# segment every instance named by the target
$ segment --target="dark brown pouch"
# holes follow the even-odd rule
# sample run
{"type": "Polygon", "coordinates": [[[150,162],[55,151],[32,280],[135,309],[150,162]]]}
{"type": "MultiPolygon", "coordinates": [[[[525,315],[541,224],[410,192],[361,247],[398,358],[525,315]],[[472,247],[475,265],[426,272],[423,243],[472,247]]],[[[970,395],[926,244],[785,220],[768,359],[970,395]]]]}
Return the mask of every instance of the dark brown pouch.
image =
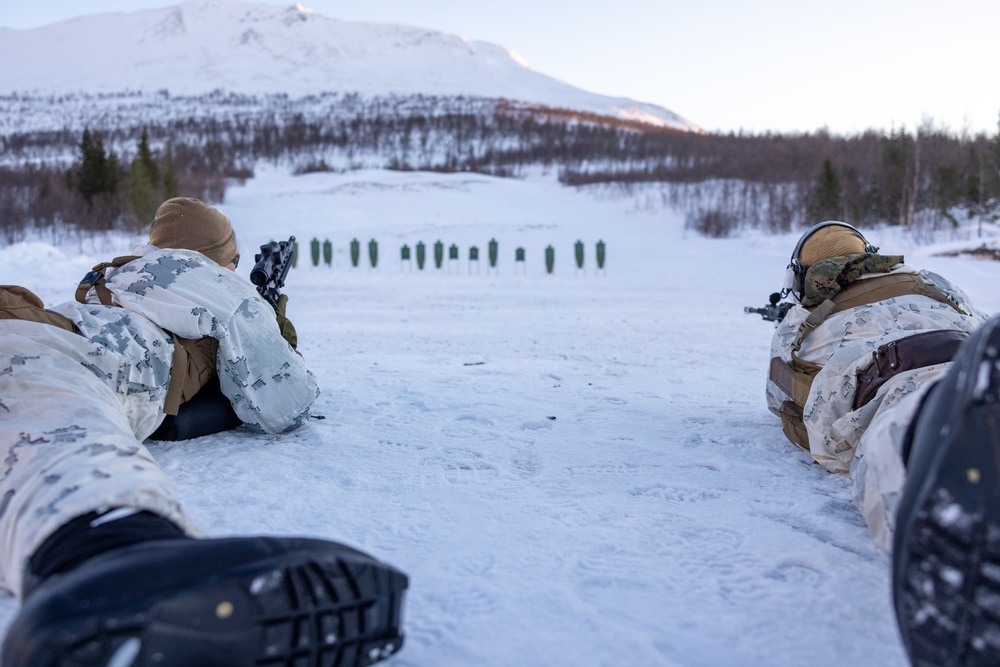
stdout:
{"type": "Polygon", "coordinates": [[[938,330],[919,333],[884,344],[872,353],[873,362],[867,369],[859,374],[859,381],[854,403],[855,410],[865,406],[889,379],[902,372],[951,361],[961,342],[969,335],[965,332],[956,330],[938,330]]]}

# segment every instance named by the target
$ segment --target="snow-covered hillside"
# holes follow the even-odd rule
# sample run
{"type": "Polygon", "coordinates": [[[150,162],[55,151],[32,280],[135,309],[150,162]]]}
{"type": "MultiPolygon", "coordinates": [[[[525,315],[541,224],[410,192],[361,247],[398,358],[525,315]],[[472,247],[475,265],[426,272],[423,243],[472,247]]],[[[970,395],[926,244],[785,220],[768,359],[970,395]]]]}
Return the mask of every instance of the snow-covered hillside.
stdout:
{"type": "MultiPolygon", "coordinates": [[[[682,217],[663,208],[655,186],[631,196],[559,187],[552,178],[500,179],[474,174],[361,171],[300,176],[263,168],[245,187],[231,188],[222,208],[236,223],[244,258],[275,235],[332,240],[333,268],[299,266],[289,275],[290,315],[299,330],[300,349],[324,390],[308,426],[279,438],[238,430],[187,442],[152,444],[150,450],[172,476],[187,510],[209,535],[264,533],[316,535],[355,544],[402,568],[412,577],[405,616],[406,646],[390,664],[396,667],[844,667],[903,667],[906,663],[890,605],[888,559],[871,542],[844,477],[828,474],[783,438],[778,419],[766,410],[763,387],[772,327],[741,308],[761,305],[781,281],[796,234],[709,240],[684,231],[682,217]],[[461,248],[461,259],[436,270],[400,262],[400,246],[439,240],[461,248]],[[351,268],[348,253],[352,238],[379,241],[379,267],[351,268]],[[499,243],[498,271],[489,272],[484,250],[492,237],[499,243]],[[595,243],[607,244],[607,274],[595,275],[595,243]],[[571,259],[577,238],[586,244],[586,271],[577,271],[571,259]],[[543,257],[546,245],[555,249],[555,274],[546,275],[543,257]],[[472,244],[484,253],[478,266],[467,261],[472,244]],[[526,248],[525,267],[514,263],[518,246],[526,248]]],[[[0,249],[0,283],[28,284],[50,303],[71,298],[77,279],[97,261],[129,252],[131,240],[109,239],[107,245],[27,243],[0,249]]],[[[986,313],[1000,312],[1000,262],[936,256],[935,252],[980,244],[972,228],[919,248],[897,230],[867,230],[871,241],[957,282],[986,313]]],[[[17,609],[14,600],[0,596],[0,633],[17,609]]]]}
{"type": "Polygon", "coordinates": [[[660,106],[589,93],[529,68],[515,53],[499,46],[432,31],[398,25],[346,22],[315,13],[298,4],[286,8],[226,0],[194,0],[176,6],[124,14],[107,14],[84,17],[36,29],[0,31],[0,62],[18,64],[0,68],[0,95],[16,92],[51,93],[105,93],[129,89],[151,92],[165,89],[176,95],[200,94],[218,89],[239,93],[303,96],[332,92],[357,93],[366,96],[426,94],[500,98],[607,115],[694,131],[698,127],[660,106]]]}

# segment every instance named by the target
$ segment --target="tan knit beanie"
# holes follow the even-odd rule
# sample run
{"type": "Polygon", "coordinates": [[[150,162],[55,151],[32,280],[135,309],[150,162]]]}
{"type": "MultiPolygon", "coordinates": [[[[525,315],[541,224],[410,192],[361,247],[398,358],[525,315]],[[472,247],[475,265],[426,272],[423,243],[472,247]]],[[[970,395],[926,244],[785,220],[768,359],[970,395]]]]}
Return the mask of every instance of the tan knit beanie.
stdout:
{"type": "Polygon", "coordinates": [[[200,252],[222,266],[227,266],[237,257],[238,251],[235,234],[228,218],[215,208],[193,198],[173,198],[164,202],[158,209],[150,229],[149,243],[158,248],[188,249],[200,252]]]}
{"type": "Polygon", "coordinates": [[[823,259],[866,252],[866,243],[854,230],[838,225],[830,225],[819,229],[807,238],[800,250],[798,259],[802,265],[808,267],[823,259]]]}

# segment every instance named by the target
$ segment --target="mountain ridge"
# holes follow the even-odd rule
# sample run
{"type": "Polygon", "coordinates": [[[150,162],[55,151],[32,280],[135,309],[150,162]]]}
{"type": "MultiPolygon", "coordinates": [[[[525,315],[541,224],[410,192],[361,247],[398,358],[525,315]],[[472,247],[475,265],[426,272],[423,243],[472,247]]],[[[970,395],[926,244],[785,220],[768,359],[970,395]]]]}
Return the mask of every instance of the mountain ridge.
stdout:
{"type": "Polygon", "coordinates": [[[29,30],[0,29],[0,60],[19,64],[0,71],[0,93],[60,93],[166,89],[175,94],[197,94],[219,89],[246,94],[287,93],[296,97],[327,92],[355,92],[370,96],[394,94],[464,95],[506,99],[582,111],[697,132],[699,127],[661,106],[587,92],[530,68],[516,53],[492,43],[470,40],[436,31],[393,24],[347,22],[317,13],[299,4],[281,7],[228,0],[192,0],[174,6],[134,12],[85,16],[29,30]]]}

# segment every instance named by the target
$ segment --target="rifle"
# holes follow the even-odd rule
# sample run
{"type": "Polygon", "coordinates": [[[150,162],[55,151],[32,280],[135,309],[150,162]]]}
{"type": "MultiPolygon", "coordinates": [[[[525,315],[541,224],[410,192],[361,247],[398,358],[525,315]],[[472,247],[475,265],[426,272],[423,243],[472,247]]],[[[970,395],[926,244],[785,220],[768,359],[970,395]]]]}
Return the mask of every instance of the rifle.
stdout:
{"type": "Polygon", "coordinates": [[[257,288],[258,293],[276,309],[285,279],[291,266],[292,255],[294,248],[295,236],[291,236],[288,241],[278,242],[274,241],[260,246],[260,253],[256,254],[255,259],[256,263],[250,273],[250,280],[257,288]]]}
{"type": "Polygon", "coordinates": [[[781,297],[780,293],[775,292],[770,295],[769,300],[769,305],[761,308],[745,307],[743,313],[750,314],[760,314],[763,320],[779,322],[783,319],[793,304],[786,302],[782,303],[778,303],[781,297]]]}

